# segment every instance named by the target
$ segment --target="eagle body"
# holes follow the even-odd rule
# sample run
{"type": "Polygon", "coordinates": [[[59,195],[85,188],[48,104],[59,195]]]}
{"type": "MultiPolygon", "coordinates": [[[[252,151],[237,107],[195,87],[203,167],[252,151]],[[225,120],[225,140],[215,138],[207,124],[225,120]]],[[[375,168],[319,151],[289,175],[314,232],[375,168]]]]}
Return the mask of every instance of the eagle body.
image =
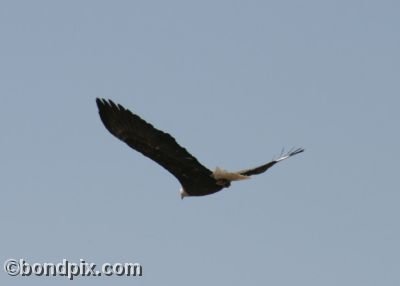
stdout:
{"type": "Polygon", "coordinates": [[[122,106],[110,100],[101,99],[97,98],[96,101],[100,117],[104,125],[109,132],[132,148],[159,164],[177,178],[182,186],[180,192],[181,198],[188,196],[203,196],[212,194],[230,186],[232,181],[247,179],[254,175],[261,174],[277,163],[294,155],[301,153],[305,150],[301,148],[292,150],[285,154],[282,153],[280,157],[263,165],[253,168],[236,172],[229,172],[217,167],[213,172],[204,166],[192,155],[184,148],[178,144],[174,138],[169,134],[157,129],[152,125],[122,106]]]}

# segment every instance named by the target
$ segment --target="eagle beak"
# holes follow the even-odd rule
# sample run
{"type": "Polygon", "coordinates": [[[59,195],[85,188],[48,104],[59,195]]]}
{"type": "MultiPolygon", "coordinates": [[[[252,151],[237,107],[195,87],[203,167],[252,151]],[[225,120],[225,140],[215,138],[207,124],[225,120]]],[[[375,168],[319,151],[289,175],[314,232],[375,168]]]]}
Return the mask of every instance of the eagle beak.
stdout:
{"type": "Polygon", "coordinates": [[[183,186],[180,190],[181,201],[182,200],[183,200],[184,197],[188,195],[183,188],[183,186]]]}

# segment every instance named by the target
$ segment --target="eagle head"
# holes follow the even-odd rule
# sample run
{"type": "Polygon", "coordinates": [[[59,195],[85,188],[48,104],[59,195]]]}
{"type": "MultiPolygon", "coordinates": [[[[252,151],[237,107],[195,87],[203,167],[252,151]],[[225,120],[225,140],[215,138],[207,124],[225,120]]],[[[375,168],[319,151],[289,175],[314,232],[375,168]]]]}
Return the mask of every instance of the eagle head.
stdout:
{"type": "Polygon", "coordinates": [[[183,187],[180,188],[180,195],[182,200],[185,196],[186,197],[190,195],[185,191],[183,187]]]}

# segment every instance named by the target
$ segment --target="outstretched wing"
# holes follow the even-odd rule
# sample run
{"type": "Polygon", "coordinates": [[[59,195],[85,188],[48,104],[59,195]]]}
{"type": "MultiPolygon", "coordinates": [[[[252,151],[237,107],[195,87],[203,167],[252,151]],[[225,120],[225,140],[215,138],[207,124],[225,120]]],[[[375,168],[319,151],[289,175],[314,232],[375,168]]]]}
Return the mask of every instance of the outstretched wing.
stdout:
{"type": "Polygon", "coordinates": [[[175,176],[183,186],[191,186],[197,182],[202,182],[215,183],[211,176],[212,172],[204,166],[184,148],[180,146],[172,136],[164,132],[157,129],[142,119],[137,115],[110,100],[101,99],[97,98],[96,101],[101,119],[107,129],[116,137],[124,142],[131,147],[159,164],[175,176]]]}
{"type": "Polygon", "coordinates": [[[281,154],[281,156],[277,159],[265,164],[251,169],[244,170],[237,172],[241,175],[248,176],[255,175],[263,173],[271,167],[277,163],[290,157],[300,153],[304,151],[304,149],[302,148],[297,148],[299,149],[292,150],[285,154],[281,154]]]}

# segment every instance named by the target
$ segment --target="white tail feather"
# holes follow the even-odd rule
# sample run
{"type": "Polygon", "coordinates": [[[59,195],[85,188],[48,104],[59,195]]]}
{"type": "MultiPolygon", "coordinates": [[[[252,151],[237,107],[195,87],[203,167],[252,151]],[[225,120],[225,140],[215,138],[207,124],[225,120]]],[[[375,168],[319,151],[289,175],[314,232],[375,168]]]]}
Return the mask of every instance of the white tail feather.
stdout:
{"type": "Polygon", "coordinates": [[[251,178],[249,176],[241,175],[240,173],[234,172],[229,172],[218,167],[217,166],[215,170],[213,173],[213,177],[217,180],[222,179],[230,181],[234,181],[247,179],[251,178]]]}

